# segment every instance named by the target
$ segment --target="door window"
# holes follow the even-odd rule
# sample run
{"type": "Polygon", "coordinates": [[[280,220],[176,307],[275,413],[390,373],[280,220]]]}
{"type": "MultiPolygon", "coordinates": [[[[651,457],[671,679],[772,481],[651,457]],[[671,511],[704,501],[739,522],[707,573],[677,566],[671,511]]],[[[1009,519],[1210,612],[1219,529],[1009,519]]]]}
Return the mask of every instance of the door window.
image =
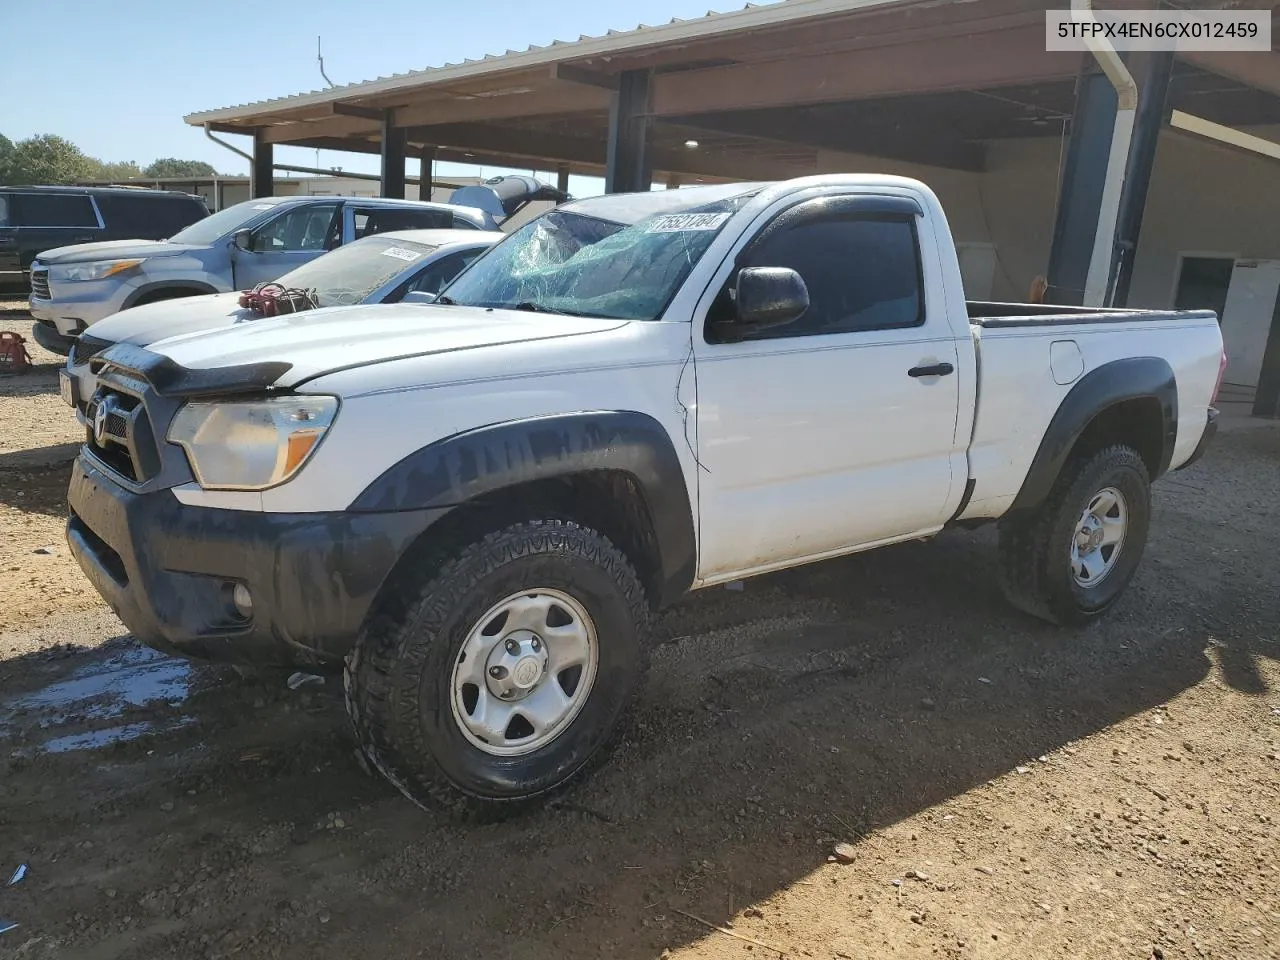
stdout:
{"type": "Polygon", "coordinates": [[[90,198],[86,194],[63,193],[19,194],[13,197],[15,209],[15,224],[28,227],[54,227],[95,228],[99,226],[97,215],[90,198]]]}
{"type": "Polygon", "coordinates": [[[284,213],[259,229],[254,236],[253,251],[263,253],[302,251],[322,251],[336,246],[337,228],[339,221],[336,204],[299,206],[284,213]]]}
{"type": "Polygon", "coordinates": [[[450,229],[455,225],[452,211],[429,207],[416,208],[406,207],[355,207],[354,212],[354,240],[364,236],[396,230],[413,229],[450,229]]]}
{"type": "MultiPolygon", "coordinates": [[[[855,215],[806,220],[801,217],[793,226],[762,234],[761,240],[747,250],[741,266],[791,268],[801,275],[809,291],[810,308],[792,324],[759,331],[750,339],[807,336],[911,327],[924,323],[922,268],[914,220],[899,216],[855,215]]],[[[733,309],[729,281],[707,318],[713,322],[733,309]]]]}
{"type": "Polygon", "coordinates": [[[483,251],[477,250],[470,250],[447,255],[429,265],[410,281],[400,293],[400,298],[406,293],[416,291],[437,294],[483,251]]]}

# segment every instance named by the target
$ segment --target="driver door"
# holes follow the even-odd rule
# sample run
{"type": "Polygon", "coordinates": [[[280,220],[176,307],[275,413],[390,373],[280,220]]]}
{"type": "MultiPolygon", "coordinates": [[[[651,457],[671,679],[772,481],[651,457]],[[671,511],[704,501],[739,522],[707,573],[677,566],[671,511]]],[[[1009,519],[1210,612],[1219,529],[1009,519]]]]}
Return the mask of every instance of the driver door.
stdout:
{"type": "Polygon", "coordinates": [[[337,202],[294,206],[255,229],[251,235],[250,250],[234,248],[234,277],[236,287],[244,289],[260,283],[276,280],[285,273],[320,256],[340,243],[341,220],[337,202]]]}
{"type": "MultiPolygon", "coordinates": [[[[700,523],[699,578],[716,581],[801,561],[836,555],[874,543],[939,529],[965,481],[965,443],[957,434],[958,383],[956,339],[949,325],[938,257],[921,254],[937,248],[931,225],[913,201],[901,197],[836,196],[799,203],[781,212],[738,257],[734,267],[784,267],[797,271],[807,286],[811,307],[795,321],[734,342],[718,341],[711,323],[695,319],[700,523]]],[[[731,273],[709,311],[731,308],[731,273]]]]}

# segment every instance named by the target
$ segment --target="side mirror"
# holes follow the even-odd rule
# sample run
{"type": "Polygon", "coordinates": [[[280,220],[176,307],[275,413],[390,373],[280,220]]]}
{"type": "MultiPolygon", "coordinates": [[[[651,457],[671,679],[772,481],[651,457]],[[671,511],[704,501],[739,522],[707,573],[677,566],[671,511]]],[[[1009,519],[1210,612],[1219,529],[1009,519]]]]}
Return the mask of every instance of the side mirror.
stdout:
{"type": "Polygon", "coordinates": [[[248,251],[252,251],[252,231],[248,229],[242,229],[235,232],[233,236],[233,242],[235,247],[241,250],[248,251]]]}
{"type": "Polygon", "coordinates": [[[809,308],[810,302],[807,287],[802,277],[794,270],[782,267],[754,267],[742,269],[739,273],[736,286],[734,331],[744,335],[759,330],[787,324],[799,319],[809,308]]]}
{"type": "Polygon", "coordinates": [[[425,291],[410,291],[403,296],[401,303],[431,304],[437,300],[438,294],[425,291]]]}

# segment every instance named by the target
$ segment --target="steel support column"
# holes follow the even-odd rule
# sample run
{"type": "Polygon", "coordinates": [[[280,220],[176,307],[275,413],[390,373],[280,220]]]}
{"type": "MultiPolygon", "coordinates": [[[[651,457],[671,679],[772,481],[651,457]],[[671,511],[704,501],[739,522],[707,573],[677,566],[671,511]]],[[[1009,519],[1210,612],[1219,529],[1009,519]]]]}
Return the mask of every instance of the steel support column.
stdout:
{"type": "Polygon", "coordinates": [[[1253,415],[1280,419],[1280,299],[1278,299],[1273,315],[1268,338],[1264,349],[1260,374],[1252,410],[1253,415]]]}
{"type": "Polygon", "coordinates": [[[568,194],[570,169],[568,164],[560,164],[557,168],[557,189],[563,193],[568,194]]]}
{"type": "Polygon", "coordinates": [[[263,139],[264,128],[256,128],[253,137],[253,155],[250,171],[250,197],[255,199],[273,196],[274,174],[274,146],[263,139]]]}
{"type": "Polygon", "coordinates": [[[432,195],[437,149],[433,144],[421,147],[420,157],[419,200],[428,201],[432,199],[432,195]]]}
{"type": "MultiPolygon", "coordinates": [[[[1063,174],[1060,186],[1048,275],[1047,302],[1079,305],[1083,302],[1107,174],[1107,166],[1116,119],[1117,95],[1110,81],[1102,73],[1088,73],[1080,76],[1063,174]]],[[[1107,304],[1123,304],[1127,300],[1144,210],[1160,133],[1167,121],[1167,95],[1175,57],[1172,52],[1133,52],[1123,57],[1137,84],[1139,98],[1114,237],[1107,304]]]]}
{"type": "Polygon", "coordinates": [[[606,193],[649,191],[652,177],[652,165],[647,138],[648,124],[650,73],[644,70],[630,70],[620,74],[617,91],[613,91],[610,110],[606,165],[606,193]]]}
{"type": "Polygon", "coordinates": [[[1175,58],[1173,51],[1143,51],[1130,53],[1125,59],[1138,87],[1139,97],[1124,187],[1121,195],[1111,273],[1110,288],[1114,291],[1111,304],[1127,306],[1129,291],[1151,177],[1154,166],[1160,134],[1167,124],[1169,114],[1167,99],[1175,58]]]}
{"type": "Polygon", "coordinates": [[[380,195],[385,198],[405,199],[405,179],[406,139],[405,130],[394,125],[393,112],[388,110],[384,115],[381,134],[381,190],[380,195]]]}
{"type": "Polygon", "coordinates": [[[1100,73],[1085,73],[1079,78],[1067,152],[1059,193],[1048,272],[1047,302],[1070,305],[1082,305],[1100,210],[1117,107],[1117,93],[1108,78],[1100,73]]]}

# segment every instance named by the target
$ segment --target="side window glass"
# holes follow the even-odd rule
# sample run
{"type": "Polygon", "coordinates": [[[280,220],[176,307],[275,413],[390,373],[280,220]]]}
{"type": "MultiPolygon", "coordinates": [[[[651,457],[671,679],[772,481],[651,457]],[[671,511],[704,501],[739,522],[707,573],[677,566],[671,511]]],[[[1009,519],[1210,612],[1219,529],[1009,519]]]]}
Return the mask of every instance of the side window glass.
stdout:
{"type": "Polygon", "coordinates": [[[452,211],[427,208],[420,209],[395,207],[379,208],[356,208],[354,216],[354,239],[359,239],[365,236],[397,230],[410,229],[447,229],[453,226],[452,211]]]}
{"type": "Polygon", "coordinates": [[[328,248],[338,207],[332,204],[299,206],[281,215],[258,229],[254,236],[253,248],[255,252],[323,251],[328,248]]]}
{"type": "Polygon", "coordinates": [[[46,194],[21,194],[16,197],[16,221],[18,225],[36,227],[57,227],[98,228],[98,220],[91,200],[86,194],[50,193],[46,194]]]}
{"type": "Polygon", "coordinates": [[[921,261],[914,220],[851,216],[803,222],[768,236],[748,253],[744,266],[788,267],[799,273],[808,288],[810,303],[808,311],[794,323],[761,332],[755,339],[830,334],[916,326],[924,322],[921,261]]]}
{"type": "Polygon", "coordinates": [[[416,291],[438,294],[449,282],[478,256],[480,251],[466,251],[445,256],[429,265],[409,282],[401,294],[416,291]]]}
{"type": "Polygon", "coordinates": [[[7,227],[11,225],[9,210],[9,200],[7,195],[0,194],[0,227],[7,227]]]}

